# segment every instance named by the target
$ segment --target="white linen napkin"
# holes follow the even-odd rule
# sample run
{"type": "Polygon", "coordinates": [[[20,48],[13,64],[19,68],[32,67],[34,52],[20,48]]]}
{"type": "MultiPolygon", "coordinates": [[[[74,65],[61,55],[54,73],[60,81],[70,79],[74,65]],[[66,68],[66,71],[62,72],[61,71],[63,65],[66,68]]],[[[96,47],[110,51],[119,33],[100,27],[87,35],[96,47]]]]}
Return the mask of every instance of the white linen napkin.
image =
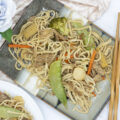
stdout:
{"type": "Polygon", "coordinates": [[[57,0],[62,3],[67,7],[71,9],[72,11],[76,11],[77,12],[82,16],[86,18],[91,21],[94,21],[98,19],[108,8],[110,4],[110,1],[112,0],[57,0]]]}
{"type": "MultiPolygon", "coordinates": [[[[13,19],[11,20],[12,22],[12,28],[13,28],[23,13],[25,9],[33,0],[8,0],[9,2],[9,8],[11,11],[11,12],[15,12],[14,11],[13,9],[10,9],[11,8],[13,7],[14,8],[16,4],[16,14],[14,14],[14,18],[12,15],[13,19]],[[13,5],[13,3],[14,1],[15,5],[13,5]]],[[[0,47],[1,47],[5,40],[3,39],[0,40],[0,47]]],[[[8,27],[11,25],[10,23],[8,27]]],[[[6,16],[9,17],[9,15],[6,16]]],[[[1,3],[1,0],[0,1],[1,3]]],[[[1,38],[1,35],[0,37],[1,38]]]]}

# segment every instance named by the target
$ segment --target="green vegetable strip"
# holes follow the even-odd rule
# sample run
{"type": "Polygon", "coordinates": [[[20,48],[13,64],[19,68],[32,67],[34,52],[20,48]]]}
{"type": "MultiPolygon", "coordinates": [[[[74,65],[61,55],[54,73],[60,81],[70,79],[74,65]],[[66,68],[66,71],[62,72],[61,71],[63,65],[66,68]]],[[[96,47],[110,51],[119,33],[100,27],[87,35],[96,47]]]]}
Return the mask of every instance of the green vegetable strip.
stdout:
{"type": "Polygon", "coordinates": [[[22,115],[26,118],[28,118],[27,114],[20,111],[14,108],[12,108],[4,106],[0,106],[0,118],[8,119],[13,118],[17,118],[21,115],[22,115]]]}
{"type": "Polygon", "coordinates": [[[56,61],[54,62],[50,65],[49,76],[50,83],[52,88],[53,92],[63,104],[65,107],[67,103],[67,101],[65,91],[62,84],[61,75],[61,61],[56,61]]]}

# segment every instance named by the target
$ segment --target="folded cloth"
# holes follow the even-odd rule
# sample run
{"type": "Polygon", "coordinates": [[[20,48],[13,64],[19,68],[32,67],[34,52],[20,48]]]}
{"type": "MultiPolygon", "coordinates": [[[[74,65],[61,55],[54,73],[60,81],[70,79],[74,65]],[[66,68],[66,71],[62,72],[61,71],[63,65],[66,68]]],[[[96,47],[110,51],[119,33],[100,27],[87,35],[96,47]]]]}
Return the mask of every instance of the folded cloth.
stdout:
{"type": "Polygon", "coordinates": [[[14,83],[12,79],[11,79],[6,75],[4,73],[0,71],[0,80],[1,80],[9,82],[14,83]]]}
{"type": "MultiPolygon", "coordinates": [[[[16,6],[14,2],[12,1],[14,0],[0,0],[0,32],[3,32],[10,28],[12,24],[12,19],[15,14],[16,10],[16,6]]],[[[2,40],[1,33],[0,35],[0,42],[2,40]]]]}
{"type": "Polygon", "coordinates": [[[98,19],[98,17],[99,19],[102,14],[103,16],[103,14],[108,8],[110,4],[110,1],[112,0],[57,0],[60,2],[65,5],[65,6],[69,8],[73,11],[76,11],[77,12],[82,16],[86,18],[90,21],[94,21],[98,19]]]}
{"type": "MultiPolygon", "coordinates": [[[[16,13],[12,20],[13,20],[12,24],[12,28],[13,28],[23,13],[25,9],[33,0],[13,0],[15,2],[16,6],[16,13]]],[[[4,42],[4,39],[1,39],[0,41],[0,48],[4,42]]],[[[11,5],[11,7],[12,7],[12,6],[11,5]]],[[[1,35],[0,37],[1,38],[1,35]]],[[[10,0],[10,1],[11,1],[11,0],[10,0]]]]}
{"type": "Polygon", "coordinates": [[[12,24],[12,19],[16,12],[16,6],[14,2],[12,1],[14,0],[0,0],[0,32],[3,32],[10,28],[12,24]]]}

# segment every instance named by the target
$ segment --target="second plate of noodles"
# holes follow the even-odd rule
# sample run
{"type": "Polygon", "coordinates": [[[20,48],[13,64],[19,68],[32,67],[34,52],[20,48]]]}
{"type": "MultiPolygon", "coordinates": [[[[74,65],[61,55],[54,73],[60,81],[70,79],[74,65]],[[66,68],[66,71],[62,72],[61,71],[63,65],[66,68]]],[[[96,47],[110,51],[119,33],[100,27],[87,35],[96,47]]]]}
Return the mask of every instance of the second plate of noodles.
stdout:
{"type": "Polygon", "coordinates": [[[24,90],[13,84],[5,81],[0,80],[0,120],[43,120],[43,117],[40,109],[35,102],[24,90]]]}
{"type": "Polygon", "coordinates": [[[25,110],[24,105],[24,101],[22,97],[20,96],[16,96],[12,98],[11,96],[6,93],[0,92],[0,119],[4,120],[8,119],[21,120],[32,120],[32,116],[25,110]]]}
{"type": "Polygon", "coordinates": [[[27,69],[31,73],[27,81],[28,83],[31,76],[35,75],[38,77],[37,84],[40,90],[44,88],[48,90],[52,90],[53,92],[66,107],[68,97],[75,106],[74,110],[83,113],[88,113],[92,104],[91,97],[96,97],[99,93],[96,87],[96,83],[102,80],[109,79],[109,75],[111,74],[112,64],[112,59],[113,47],[111,44],[112,40],[110,39],[104,41],[97,33],[93,31],[90,25],[83,25],[83,22],[80,20],[73,20],[70,18],[60,17],[56,11],[51,10],[43,11],[27,20],[27,23],[23,25],[19,34],[17,35],[13,35],[12,40],[12,45],[9,45],[9,50],[11,54],[16,60],[15,68],[18,70],[27,69]]]}

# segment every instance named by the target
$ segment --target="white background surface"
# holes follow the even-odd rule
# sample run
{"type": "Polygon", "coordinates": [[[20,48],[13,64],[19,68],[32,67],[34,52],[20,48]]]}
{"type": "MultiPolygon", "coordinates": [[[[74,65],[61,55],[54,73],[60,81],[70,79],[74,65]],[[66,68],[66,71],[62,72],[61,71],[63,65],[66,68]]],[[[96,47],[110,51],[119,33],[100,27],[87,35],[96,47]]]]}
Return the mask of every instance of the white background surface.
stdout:
{"type": "MultiPolygon", "coordinates": [[[[117,15],[119,11],[120,13],[120,0],[112,0],[111,3],[111,4],[109,8],[105,14],[98,20],[94,23],[108,33],[112,36],[115,37],[116,27],[117,19],[117,15]]],[[[36,101],[41,109],[45,118],[45,120],[71,120],[60,113],[58,112],[53,108],[52,108],[37,98],[35,97],[33,97],[36,101]]],[[[109,105],[107,104],[97,119],[98,120],[107,120],[108,116],[108,109],[109,105]]],[[[120,120],[120,114],[118,119],[119,120],[120,120]]],[[[120,106],[119,104],[119,108],[120,110],[120,106]]]]}

